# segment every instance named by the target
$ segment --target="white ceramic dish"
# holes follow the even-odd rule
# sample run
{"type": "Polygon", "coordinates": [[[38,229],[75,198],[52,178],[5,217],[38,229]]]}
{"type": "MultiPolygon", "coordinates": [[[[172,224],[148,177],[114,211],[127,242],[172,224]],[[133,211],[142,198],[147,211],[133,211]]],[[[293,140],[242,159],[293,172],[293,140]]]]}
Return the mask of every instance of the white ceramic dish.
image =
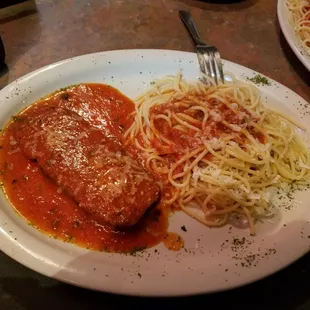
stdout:
{"type": "Polygon", "coordinates": [[[285,0],[278,0],[277,9],[278,18],[281,29],[288,43],[295,54],[308,70],[310,71],[310,57],[305,50],[298,39],[298,38],[295,33],[293,26],[290,24],[289,19],[289,11],[286,5],[285,0]]]}
{"type": "MultiPolygon", "coordinates": [[[[17,214],[1,192],[0,197],[0,249],[17,261],[40,273],[72,284],[102,291],[136,295],[161,296],[183,295],[219,291],[243,285],[259,279],[275,272],[293,262],[308,251],[310,243],[310,219],[309,190],[298,194],[297,201],[284,205],[276,218],[271,222],[267,220],[257,225],[257,236],[250,238],[248,230],[226,227],[215,229],[207,228],[180,212],[171,217],[169,230],[181,234],[185,241],[185,248],[179,252],[168,251],[161,245],[134,256],[89,251],[70,244],[51,239],[30,226],[17,214]],[[246,238],[238,245],[235,238],[246,238]],[[187,233],[181,230],[182,225],[186,225],[187,233]]],[[[154,78],[176,73],[181,68],[185,79],[194,80],[199,76],[199,68],[195,54],[175,51],[155,50],[123,50],[86,55],[59,62],[40,69],[17,80],[0,91],[0,127],[4,126],[12,115],[43,96],[67,85],[83,82],[101,82],[111,84],[130,97],[134,97],[145,89],[154,78]]],[[[306,115],[306,102],[290,90],[274,81],[270,80],[271,86],[261,86],[262,98],[275,108],[296,117],[310,130],[310,117],[306,115]]],[[[256,72],[233,63],[224,61],[225,70],[232,72],[239,78],[253,77],[256,72]]]]}

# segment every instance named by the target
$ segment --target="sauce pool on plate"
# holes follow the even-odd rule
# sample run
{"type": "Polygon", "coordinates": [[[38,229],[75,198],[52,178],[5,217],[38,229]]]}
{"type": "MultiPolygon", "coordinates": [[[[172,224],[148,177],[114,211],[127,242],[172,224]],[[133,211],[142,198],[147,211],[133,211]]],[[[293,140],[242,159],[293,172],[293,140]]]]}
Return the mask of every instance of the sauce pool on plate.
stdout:
{"type": "Polygon", "coordinates": [[[97,128],[105,132],[107,136],[122,140],[122,135],[134,120],[130,113],[134,111],[134,103],[129,99],[111,86],[100,84],[82,84],[61,90],[34,104],[13,118],[3,131],[0,140],[0,177],[4,191],[10,201],[18,213],[27,220],[30,224],[51,237],[76,244],[93,250],[119,252],[131,252],[158,244],[165,238],[168,225],[168,210],[161,202],[149,209],[141,220],[135,226],[120,230],[108,225],[99,223],[89,214],[80,208],[75,200],[64,191],[42,171],[37,161],[27,158],[20,148],[17,136],[20,122],[24,113],[31,114],[31,110],[40,105],[48,105],[60,107],[74,112],[97,128]]]}

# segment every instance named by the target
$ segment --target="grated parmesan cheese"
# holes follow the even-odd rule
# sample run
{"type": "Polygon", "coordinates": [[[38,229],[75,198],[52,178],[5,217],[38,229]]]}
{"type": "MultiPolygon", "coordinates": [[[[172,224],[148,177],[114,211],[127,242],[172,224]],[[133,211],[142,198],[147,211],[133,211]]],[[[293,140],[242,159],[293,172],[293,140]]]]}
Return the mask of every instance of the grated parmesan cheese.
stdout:
{"type": "Polygon", "coordinates": [[[301,157],[299,160],[299,165],[301,168],[310,169],[310,166],[305,164],[306,163],[303,163],[302,159],[301,161],[301,157]]]}
{"type": "Polygon", "coordinates": [[[210,115],[215,122],[221,122],[222,120],[222,116],[219,114],[213,111],[210,111],[210,115]]]}

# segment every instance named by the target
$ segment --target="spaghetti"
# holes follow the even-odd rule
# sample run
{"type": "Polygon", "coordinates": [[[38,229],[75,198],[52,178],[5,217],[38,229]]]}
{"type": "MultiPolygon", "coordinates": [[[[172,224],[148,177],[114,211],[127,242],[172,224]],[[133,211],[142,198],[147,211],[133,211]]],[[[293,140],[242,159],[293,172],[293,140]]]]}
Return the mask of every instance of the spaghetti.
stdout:
{"type": "Polygon", "coordinates": [[[295,30],[296,34],[309,55],[310,55],[310,1],[308,0],[286,0],[286,3],[289,10],[291,14],[290,18],[290,22],[293,26],[295,30]]]}
{"type": "Polygon", "coordinates": [[[246,217],[251,234],[255,233],[255,219],[271,214],[266,193],[267,188],[284,182],[289,183],[294,182],[305,184],[309,175],[310,163],[310,155],[296,131],[296,124],[291,120],[271,110],[265,108],[260,98],[260,92],[254,85],[236,80],[232,75],[233,82],[217,86],[200,83],[190,84],[181,78],[181,73],[155,81],[153,86],[136,100],[135,120],[125,134],[125,139],[128,144],[133,144],[142,152],[145,166],[162,181],[164,201],[168,205],[175,205],[194,218],[209,226],[220,226],[225,224],[231,216],[237,213],[246,217]]]}

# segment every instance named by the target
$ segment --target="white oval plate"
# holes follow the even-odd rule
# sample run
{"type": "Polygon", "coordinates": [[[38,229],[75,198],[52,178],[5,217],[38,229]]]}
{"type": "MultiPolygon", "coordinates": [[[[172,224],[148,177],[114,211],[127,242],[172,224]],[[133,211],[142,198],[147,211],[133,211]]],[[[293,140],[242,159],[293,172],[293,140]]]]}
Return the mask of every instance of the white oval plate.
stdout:
{"type": "MultiPolygon", "coordinates": [[[[72,284],[102,291],[135,295],[162,296],[185,295],[225,290],[252,282],[275,272],[293,262],[307,252],[310,244],[310,210],[308,204],[310,194],[308,190],[299,194],[289,211],[288,205],[284,205],[276,218],[271,222],[267,220],[257,225],[257,236],[251,238],[248,231],[227,226],[217,229],[203,226],[181,212],[175,214],[171,217],[169,230],[180,234],[185,240],[185,249],[178,252],[167,251],[162,244],[134,256],[90,251],[71,244],[61,242],[50,238],[31,227],[17,214],[1,192],[0,197],[0,249],[17,261],[40,273],[72,284]],[[244,245],[234,245],[234,238],[245,238],[244,245]],[[187,233],[180,228],[186,225],[187,233]]],[[[43,96],[67,85],[83,82],[102,82],[112,85],[128,96],[133,98],[146,89],[153,79],[176,73],[181,68],[185,79],[194,81],[200,75],[196,54],[176,51],[156,50],[122,50],[85,55],[56,63],[45,67],[18,79],[0,91],[0,127],[4,126],[11,116],[43,96]]],[[[310,116],[304,116],[307,103],[292,91],[270,79],[272,85],[261,87],[262,97],[270,105],[297,118],[310,130],[310,116]]],[[[224,60],[224,70],[232,72],[241,79],[254,76],[257,72],[224,60]]]]}
{"type": "Polygon", "coordinates": [[[295,54],[308,70],[310,71],[310,55],[308,55],[305,49],[304,49],[295,33],[294,29],[290,23],[289,20],[289,11],[286,5],[285,0],[278,0],[277,7],[277,13],[280,26],[283,33],[288,43],[295,54]]]}

